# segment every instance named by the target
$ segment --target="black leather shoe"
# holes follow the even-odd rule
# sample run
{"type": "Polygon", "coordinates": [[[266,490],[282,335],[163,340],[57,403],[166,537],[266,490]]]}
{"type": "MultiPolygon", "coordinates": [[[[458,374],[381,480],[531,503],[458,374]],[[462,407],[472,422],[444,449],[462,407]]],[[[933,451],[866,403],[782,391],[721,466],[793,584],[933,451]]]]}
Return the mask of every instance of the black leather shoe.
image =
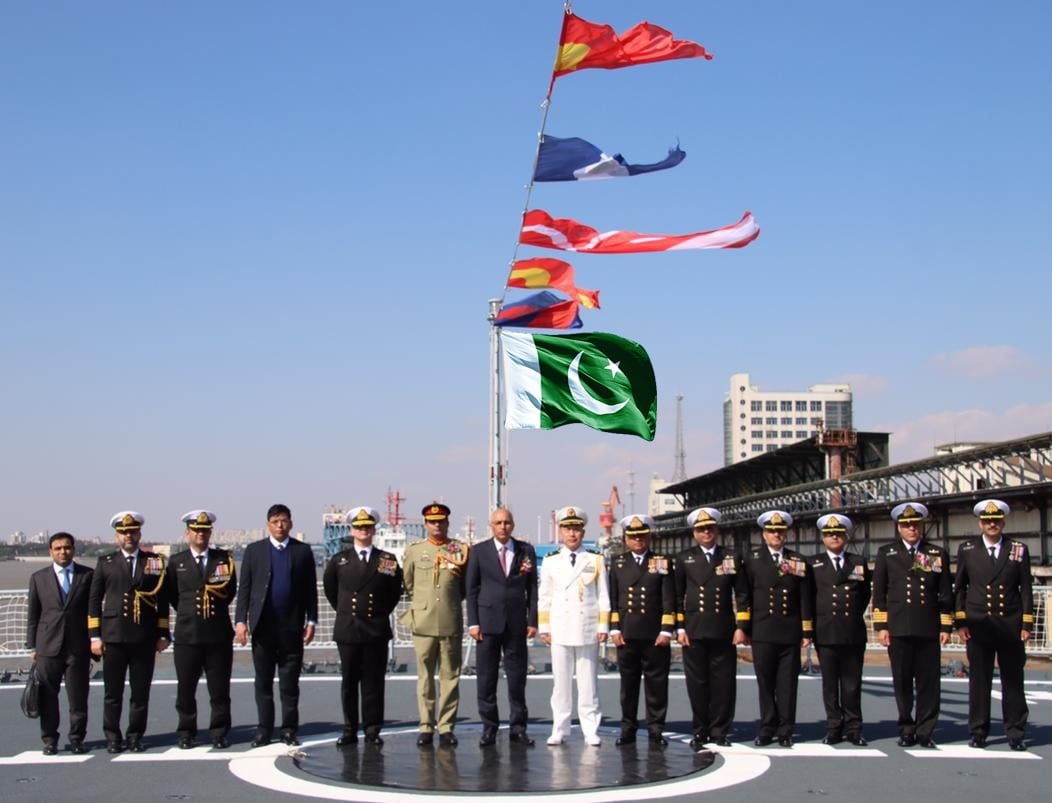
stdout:
{"type": "Polygon", "coordinates": [[[715,745],[722,747],[731,747],[732,745],[731,741],[725,736],[715,739],[715,745]]]}
{"type": "Polygon", "coordinates": [[[419,747],[425,747],[433,745],[433,732],[421,732],[418,736],[415,744],[419,747]]]}
{"type": "Polygon", "coordinates": [[[265,746],[270,744],[271,740],[270,736],[258,732],[250,744],[251,749],[265,746]]]}
{"type": "Polygon", "coordinates": [[[754,743],[755,746],[762,747],[770,745],[773,741],[773,737],[765,735],[760,735],[755,738],[754,743]]]}
{"type": "Polygon", "coordinates": [[[140,753],[145,752],[146,746],[138,739],[133,739],[129,738],[127,742],[127,748],[129,752],[136,753],[140,753]]]}
{"type": "Polygon", "coordinates": [[[82,740],[76,739],[70,741],[69,749],[71,753],[80,755],[88,752],[82,740]]]}
{"type": "Polygon", "coordinates": [[[377,746],[382,746],[384,742],[380,736],[376,734],[366,735],[364,739],[365,744],[370,745],[377,746]]]}
{"type": "Polygon", "coordinates": [[[439,733],[439,745],[442,747],[455,747],[459,744],[457,737],[451,732],[439,733]]]}
{"type": "Polygon", "coordinates": [[[358,737],[356,732],[345,732],[336,740],[336,747],[342,747],[357,744],[358,742],[358,737]]]}
{"type": "Polygon", "coordinates": [[[898,746],[903,747],[911,747],[915,745],[917,741],[915,736],[911,734],[904,734],[900,736],[897,742],[898,746]]]}
{"type": "Polygon", "coordinates": [[[636,743],[636,735],[633,733],[623,733],[615,739],[615,745],[620,746],[636,743]]]}
{"type": "Polygon", "coordinates": [[[180,749],[190,749],[194,747],[194,738],[187,736],[179,737],[179,741],[178,745],[180,749]]]}
{"type": "Polygon", "coordinates": [[[828,745],[835,745],[840,743],[844,740],[841,735],[836,733],[827,733],[825,737],[823,738],[822,743],[828,745]]]}
{"type": "Polygon", "coordinates": [[[868,745],[867,740],[860,734],[856,734],[847,736],[847,740],[854,746],[863,747],[868,745]]]}
{"type": "Polygon", "coordinates": [[[793,740],[791,736],[784,736],[780,737],[778,741],[780,746],[784,748],[791,748],[793,745],[793,740]]]}
{"type": "Polygon", "coordinates": [[[695,751],[700,751],[704,749],[705,743],[709,741],[707,737],[698,735],[692,738],[689,743],[690,748],[695,751]]]}
{"type": "Polygon", "coordinates": [[[55,744],[49,742],[44,744],[42,750],[42,754],[49,756],[57,755],[57,748],[55,744]]]}
{"type": "Polygon", "coordinates": [[[975,735],[971,737],[968,746],[972,748],[981,749],[985,749],[986,745],[986,737],[975,735]]]}
{"type": "Polygon", "coordinates": [[[668,740],[660,733],[649,733],[649,741],[651,745],[660,746],[668,746],[668,740]]]}
{"type": "Polygon", "coordinates": [[[227,749],[229,746],[229,742],[226,737],[219,736],[212,739],[212,747],[216,749],[227,749]]]}
{"type": "Polygon", "coordinates": [[[1009,739],[1009,746],[1012,751],[1026,751],[1027,748],[1022,738],[1015,739],[1009,739]]]}
{"type": "Polygon", "coordinates": [[[479,747],[487,747],[495,745],[496,741],[496,730],[487,727],[483,732],[479,741],[479,747]]]}
{"type": "Polygon", "coordinates": [[[111,754],[118,754],[123,752],[125,748],[124,744],[118,740],[110,740],[107,745],[107,752],[111,754]]]}
{"type": "Polygon", "coordinates": [[[517,732],[509,735],[509,743],[530,747],[535,745],[535,740],[530,737],[524,732],[517,732]]]}
{"type": "Polygon", "coordinates": [[[934,749],[937,747],[936,743],[932,737],[921,737],[917,739],[917,744],[922,747],[930,749],[934,749]]]}
{"type": "Polygon", "coordinates": [[[280,741],[283,743],[290,746],[297,746],[301,744],[297,737],[296,731],[286,730],[281,733],[280,741]]]}

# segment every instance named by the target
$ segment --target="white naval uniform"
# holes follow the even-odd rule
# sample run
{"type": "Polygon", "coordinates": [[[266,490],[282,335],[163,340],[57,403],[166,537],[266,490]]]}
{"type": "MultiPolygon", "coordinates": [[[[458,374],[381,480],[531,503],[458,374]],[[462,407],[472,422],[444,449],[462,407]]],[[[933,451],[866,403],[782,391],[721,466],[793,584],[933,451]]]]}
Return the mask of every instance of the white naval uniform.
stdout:
{"type": "Polygon", "coordinates": [[[598,653],[597,633],[608,633],[610,608],[605,565],[601,556],[585,551],[578,551],[575,564],[571,567],[570,552],[564,547],[559,552],[548,555],[542,563],[538,601],[539,634],[550,634],[553,674],[553,689],[551,699],[553,726],[550,741],[564,740],[569,736],[572,707],[573,678],[576,671],[578,694],[577,713],[586,743],[597,744],[601,715],[597,683],[598,653]]]}

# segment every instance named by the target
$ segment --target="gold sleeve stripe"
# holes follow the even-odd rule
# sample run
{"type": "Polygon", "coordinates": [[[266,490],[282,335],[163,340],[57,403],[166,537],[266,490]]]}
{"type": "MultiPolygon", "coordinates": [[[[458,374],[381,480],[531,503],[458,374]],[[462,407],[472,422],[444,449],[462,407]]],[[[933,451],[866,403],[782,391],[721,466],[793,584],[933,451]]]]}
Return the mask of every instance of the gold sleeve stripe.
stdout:
{"type": "Polygon", "coordinates": [[[662,616],[661,623],[663,625],[672,625],[675,623],[675,619],[674,615],[670,614],[666,614],[662,616]]]}
{"type": "Polygon", "coordinates": [[[742,611],[736,613],[736,620],[740,622],[751,621],[751,612],[747,611],[742,611]]]}
{"type": "Polygon", "coordinates": [[[802,626],[803,630],[813,630],[813,620],[802,620],[802,626]]]}
{"type": "Polygon", "coordinates": [[[539,624],[546,625],[550,623],[550,613],[547,611],[539,612],[538,617],[539,624]]]}
{"type": "Polygon", "coordinates": [[[888,623],[888,613],[884,611],[879,611],[875,610],[873,614],[873,619],[874,623],[888,623]]]}
{"type": "Polygon", "coordinates": [[[950,614],[943,613],[945,614],[940,614],[940,623],[943,625],[951,625],[953,620],[950,614]]]}
{"type": "Polygon", "coordinates": [[[157,623],[158,627],[166,629],[169,627],[169,618],[158,618],[157,623]]]}
{"type": "Polygon", "coordinates": [[[1033,614],[1028,614],[1024,613],[1022,617],[1022,622],[1031,624],[1035,622],[1035,618],[1033,614]]]}
{"type": "Polygon", "coordinates": [[[620,623],[620,617],[619,612],[616,611],[611,614],[610,622],[615,623],[620,623]]]}
{"type": "Polygon", "coordinates": [[[93,617],[89,616],[87,620],[88,624],[88,628],[99,628],[101,625],[101,617],[93,617]]]}
{"type": "Polygon", "coordinates": [[[608,625],[610,620],[610,612],[600,611],[598,617],[598,621],[600,625],[608,625]]]}
{"type": "Polygon", "coordinates": [[[677,622],[685,622],[685,617],[683,613],[677,613],[676,618],[677,622]]]}
{"type": "Polygon", "coordinates": [[[956,611],[954,614],[954,619],[958,621],[966,619],[966,613],[963,611],[956,611]]]}

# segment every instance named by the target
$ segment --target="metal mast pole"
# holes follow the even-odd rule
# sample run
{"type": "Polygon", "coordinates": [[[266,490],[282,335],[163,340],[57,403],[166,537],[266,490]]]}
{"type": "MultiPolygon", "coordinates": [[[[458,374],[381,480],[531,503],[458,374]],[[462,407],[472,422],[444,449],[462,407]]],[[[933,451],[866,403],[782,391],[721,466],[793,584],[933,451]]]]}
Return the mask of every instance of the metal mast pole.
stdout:
{"type": "Polygon", "coordinates": [[[501,306],[501,299],[490,299],[488,319],[490,326],[490,395],[489,416],[490,436],[489,453],[490,459],[489,482],[489,511],[505,506],[504,493],[505,480],[502,431],[503,427],[502,402],[503,396],[499,328],[495,322],[501,306]]]}

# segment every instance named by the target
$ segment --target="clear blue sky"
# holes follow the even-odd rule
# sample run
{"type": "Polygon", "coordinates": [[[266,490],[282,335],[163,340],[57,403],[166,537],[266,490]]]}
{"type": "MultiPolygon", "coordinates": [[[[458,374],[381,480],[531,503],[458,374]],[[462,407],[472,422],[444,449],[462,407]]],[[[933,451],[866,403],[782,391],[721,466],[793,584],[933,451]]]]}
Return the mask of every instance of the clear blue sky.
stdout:
{"type": "MultiPolygon", "coordinates": [[[[124,507],[141,510],[152,541],[178,537],[184,510],[214,508],[220,527],[256,527],[272,501],[291,505],[299,528],[316,537],[327,503],[382,505],[386,487],[401,488],[411,514],[435,497],[484,524],[487,500],[487,299],[500,294],[511,258],[562,14],[560,0],[524,3],[5,3],[0,9],[0,279],[2,291],[0,534],[46,529],[109,537],[108,516],[124,507]]],[[[675,394],[683,392],[688,473],[701,474],[722,462],[721,405],[732,372],[746,371],[763,390],[797,390],[836,379],[853,382],[857,427],[891,432],[894,461],[926,456],[936,442],[1017,437],[1052,429],[1052,348],[1048,334],[1052,236],[1052,68],[1046,54],[1052,7],[1048,2],[728,3],[579,0],[578,15],[623,30],[645,18],[706,46],[716,58],[569,75],[556,82],[548,132],[584,138],[638,162],[657,161],[677,139],[689,155],[674,171],[618,181],[539,186],[531,205],[599,228],[675,234],[728,225],[750,208],[764,232],[747,250],[573,258],[580,286],[600,289],[603,310],[582,312],[587,327],[644,343],[656,365],[660,405],[656,442],[574,428],[511,434],[509,499],[526,536],[553,507],[578,504],[595,516],[615,483],[628,503],[629,465],[636,474],[636,508],[643,508],[648,477],[673,471],[675,394]]]]}

